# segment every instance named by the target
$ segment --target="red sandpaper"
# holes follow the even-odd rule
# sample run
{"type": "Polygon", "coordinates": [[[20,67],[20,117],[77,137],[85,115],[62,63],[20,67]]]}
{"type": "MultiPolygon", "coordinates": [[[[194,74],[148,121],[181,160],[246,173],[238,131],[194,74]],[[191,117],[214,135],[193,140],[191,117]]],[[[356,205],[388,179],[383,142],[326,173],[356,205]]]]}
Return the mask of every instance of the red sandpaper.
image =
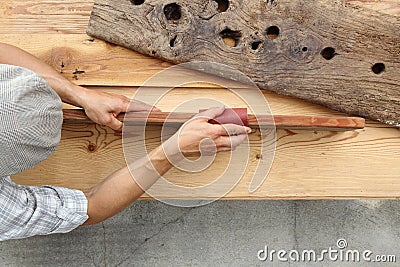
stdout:
{"type": "MultiPolygon", "coordinates": [[[[234,108],[230,109],[225,109],[225,111],[219,116],[215,118],[210,120],[209,123],[214,124],[234,124],[248,126],[248,119],[247,108],[234,108]]],[[[198,112],[202,112],[206,110],[205,109],[203,109],[198,112]]]]}

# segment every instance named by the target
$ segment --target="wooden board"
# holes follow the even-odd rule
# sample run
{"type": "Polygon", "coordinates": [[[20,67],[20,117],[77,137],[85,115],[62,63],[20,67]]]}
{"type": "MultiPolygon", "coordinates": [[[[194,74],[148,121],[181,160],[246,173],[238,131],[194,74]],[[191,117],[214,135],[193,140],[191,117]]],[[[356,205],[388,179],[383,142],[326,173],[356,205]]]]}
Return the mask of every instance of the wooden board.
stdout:
{"type": "MultiPolygon", "coordinates": [[[[239,119],[239,124],[248,126],[252,128],[258,128],[289,129],[298,129],[316,131],[347,131],[363,129],[365,125],[365,121],[363,118],[353,117],[332,117],[310,116],[273,115],[262,114],[256,115],[244,113],[244,116],[246,123],[239,119]]],[[[170,112],[133,112],[129,113],[122,113],[117,116],[117,119],[125,123],[132,124],[136,124],[150,126],[154,125],[158,126],[169,125],[176,125],[180,126],[195,116],[198,113],[170,112]]],[[[64,123],[93,123],[86,115],[83,109],[64,109],[63,113],[64,123]]],[[[225,122],[228,123],[235,123],[233,122],[225,122]]]]}
{"type": "MultiPolygon", "coordinates": [[[[325,131],[277,130],[277,148],[271,172],[260,189],[253,194],[248,193],[248,188],[255,165],[264,158],[260,153],[260,141],[258,132],[250,136],[252,155],[247,170],[239,184],[225,198],[230,199],[249,199],[340,198],[400,198],[399,167],[400,162],[398,151],[400,144],[400,131],[396,128],[388,128],[388,126],[368,121],[365,129],[341,133],[325,131]]],[[[16,182],[33,185],[52,184],[82,189],[86,189],[94,185],[117,169],[126,165],[123,156],[120,132],[115,132],[106,127],[90,124],[64,124],[61,144],[50,158],[31,170],[13,177],[16,182]]],[[[204,183],[205,178],[212,179],[226,167],[227,154],[219,154],[216,163],[203,174],[190,174],[174,169],[167,174],[167,178],[178,184],[199,185],[204,183]]],[[[198,88],[176,88],[159,101],[159,106],[166,111],[172,110],[176,105],[189,99],[208,95],[216,89],[198,88]]],[[[236,108],[244,105],[233,93],[222,89],[213,97],[226,99],[228,105],[236,108]]],[[[150,148],[159,144],[159,128],[151,126],[145,140],[150,148]]],[[[327,109],[316,106],[312,109],[305,104],[303,111],[324,114],[330,113],[327,109]]],[[[294,102],[285,106],[287,112],[295,112],[294,102]]],[[[137,89],[126,87],[123,91],[131,96],[137,89]]],[[[117,89],[108,87],[108,92],[120,92],[121,88],[117,89]]],[[[92,88],[97,91],[103,88],[92,88]]]]}
{"type": "MultiPolygon", "coordinates": [[[[295,199],[310,198],[314,199],[325,198],[400,198],[399,167],[399,155],[398,149],[400,145],[399,130],[395,129],[388,129],[382,130],[369,125],[368,129],[349,132],[321,132],[278,130],[276,154],[271,171],[263,185],[253,194],[249,194],[248,187],[256,164],[264,159],[260,152],[260,146],[259,133],[255,133],[250,136],[251,148],[251,157],[246,171],[240,182],[225,198],[232,199],[295,199]]],[[[105,177],[125,165],[123,154],[120,134],[107,128],[92,124],[64,124],[61,144],[50,158],[29,171],[12,177],[19,183],[33,185],[51,184],[81,189],[87,189],[99,182],[105,177]]],[[[225,152],[217,156],[216,163],[202,173],[190,174],[174,169],[167,173],[166,178],[177,184],[194,185],[203,185],[207,181],[214,178],[226,168],[226,161],[229,157],[225,152]]],[[[152,131],[147,133],[147,142],[150,148],[159,144],[159,129],[152,127],[152,131]]]]}
{"type": "MultiPolygon", "coordinates": [[[[248,193],[251,169],[261,157],[257,153],[259,141],[255,133],[251,138],[253,152],[248,171],[235,189],[228,194],[224,199],[300,199],[379,198],[400,198],[400,156],[400,130],[368,120],[365,129],[346,133],[295,131],[278,130],[277,150],[271,172],[263,186],[253,194],[248,193]]],[[[121,94],[131,97],[144,80],[172,65],[90,37],[85,34],[93,1],[36,0],[20,0],[10,1],[0,0],[0,41],[20,46],[49,63],[59,71],[62,61],[66,64],[62,70],[65,77],[81,85],[90,85],[91,89],[121,94]],[[85,74],[80,74],[75,77],[73,73],[76,69],[85,70],[85,74]]],[[[12,177],[17,183],[35,185],[51,184],[80,189],[88,189],[119,168],[125,166],[122,149],[120,133],[112,131],[108,128],[90,124],[64,124],[62,134],[62,140],[56,152],[47,160],[33,169],[12,177]]],[[[172,111],[175,104],[188,98],[213,96],[217,99],[224,99],[232,107],[242,107],[244,102],[227,90],[213,88],[209,85],[201,84],[196,88],[184,87],[171,91],[168,96],[157,104],[164,111],[172,111]]],[[[344,116],[342,114],[308,102],[268,92],[263,92],[274,114],[321,116],[344,116]]],[[[399,16],[399,0],[372,1],[351,1],[357,5],[399,16]]],[[[189,175],[173,169],[168,175],[169,179],[174,179],[178,183],[201,183],[206,175],[218,173],[225,165],[214,165],[208,174],[200,175],[189,175]]],[[[157,143],[158,129],[154,127],[153,138],[148,137],[154,147],[157,143]]],[[[227,160],[228,156],[221,154],[218,162],[227,160]]]]}
{"type": "MultiPolygon", "coordinates": [[[[11,33],[24,34],[81,34],[85,33],[92,8],[95,0],[71,0],[67,2],[64,0],[14,0],[12,1],[0,0],[0,34],[7,34],[11,33]]],[[[398,16],[400,13],[399,0],[349,0],[345,2],[358,6],[364,7],[384,13],[398,16]]]]}
{"type": "MultiPolygon", "coordinates": [[[[260,88],[297,97],[347,113],[362,116],[389,124],[400,125],[400,57],[400,20],[391,16],[358,7],[344,5],[344,2],[324,0],[315,1],[283,0],[271,2],[259,1],[245,2],[237,0],[211,1],[198,0],[194,1],[180,0],[173,3],[167,0],[148,0],[138,4],[134,1],[96,0],[87,31],[89,35],[174,63],[181,63],[191,61],[210,61],[225,64],[241,71],[252,79],[260,88]]],[[[205,71],[235,79],[236,74],[219,65],[205,67],[205,71]]]]}

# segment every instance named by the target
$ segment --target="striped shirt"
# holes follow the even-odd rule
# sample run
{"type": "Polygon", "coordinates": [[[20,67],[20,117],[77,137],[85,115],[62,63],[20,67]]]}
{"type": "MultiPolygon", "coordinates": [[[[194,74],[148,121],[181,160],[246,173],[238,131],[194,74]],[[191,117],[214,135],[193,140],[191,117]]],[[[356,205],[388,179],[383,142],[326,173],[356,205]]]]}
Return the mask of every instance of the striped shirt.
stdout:
{"type": "Polygon", "coordinates": [[[11,180],[10,176],[28,169],[34,166],[45,159],[54,151],[60,140],[62,117],[61,101],[59,97],[41,77],[30,70],[10,65],[0,64],[0,241],[56,233],[66,233],[76,228],[88,219],[87,212],[87,199],[82,191],[52,186],[44,186],[40,187],[17,185],[11,180]]]}

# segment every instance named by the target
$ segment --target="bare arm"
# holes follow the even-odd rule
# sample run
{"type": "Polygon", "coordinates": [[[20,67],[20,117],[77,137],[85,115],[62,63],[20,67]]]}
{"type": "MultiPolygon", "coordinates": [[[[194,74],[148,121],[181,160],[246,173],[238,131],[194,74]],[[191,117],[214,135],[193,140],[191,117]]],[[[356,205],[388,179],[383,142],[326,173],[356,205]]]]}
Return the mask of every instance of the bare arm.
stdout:
{"type": "MultiPolygon", "coordinates": [[[[168,143],[153,150],[147,157],[132,164],[134,180],[127,166],[116,172],[85,193],[88,200],[88,212],[89,218],[83,225],[96,224],[116,214],[142,195],[146,189],[156,182],[159,177],[165,173],[173,166],[168,159],[173,159],[178,162],[181,158],[180,151],[185,155],[192,155],[199,152],[200,142],[206,138],[214,141],[217,147],[217,152],[232,150],[242,142],[250,131],[247,127],[232,125],[221,126],[208,124],[208,120],[222,114],[225,108],[213,108],[201,114],[201,116],[187,123],[168,143]],[[140,181],[140,185],[135,181],[140,181]]],[[[123,125],[115,117],[121,112],[151,110],[159,110],[136,100],[131,106],[130,100],[123,96],[104,93],[89,90],[74,84],[66,79],[55,70],[32,55],[20,49],[10,45],[0,43],[0,64],[7,64],[19,66],[32,70],[44,78],[47,82],[60,96],[63,101],[83,108],[91,119],[97,123],[109,126],[117,131],[123,125]]]]}
{"type": "Polygon", "coordinates": [[[127,167],[120,170],[110,176],[90,190],[86,194],[88,201],[88,214],[89,218],[83,225],[91,225],[102,221],[114,215],[119,212],[141,196],[147,188],[148,188],[154,183],[174,165],[168,160],[173,160],[175,164],[182,159],[180,152],[184,155],[192,155],[199,152],[199,147],[202,140],[207,139],[213,140],[217,148],[216,152],[233,150],[246,138],[247,134],[251,132],[250,128],[236,125],[224,125],[226,126],[208,124],[208,120],[222,114],[225,108],[214,108],[199,114],[200,116],[192,120],[183,126],[180,131],[168,140],[161,146],[150,152],[148,158],[144,158],[136,162],[132,163],[132,177],[127,167]]]}
{"type": "Polygon", "coordinates": [[[81,107],[84,100],[87,89],[80,87],[74,84],[65,78],[59,73],[51,67],[40,60],[34,56],[23,50],[14,46],[2,43],[0,43],[0,63],[13,65],[23,67],[31,70],[38,74],[45,79],[50,86],[58,93],[63,102],[71,104],[77,106],[81,107]]]}
{"type": "Polygon", "coordinates": [[[51,67],[34,56],[23,50],[11,45],[0,43],[0,64],[8,64],[22,67],[29,69],[43,77],[47,82],[59,95],[63,102],[84,108],[88,117],[97,123],[108,126],[115,130],[121,129],[122,123],[115,118],[120,112],[135,111],[141,111],[153,109],[158,110],[157,108],[145,104],[139,101],[135,101],[134,105],[130,105],[130,99],[125,96],[105,93],[87,89],[72,83],[51,67]]]}

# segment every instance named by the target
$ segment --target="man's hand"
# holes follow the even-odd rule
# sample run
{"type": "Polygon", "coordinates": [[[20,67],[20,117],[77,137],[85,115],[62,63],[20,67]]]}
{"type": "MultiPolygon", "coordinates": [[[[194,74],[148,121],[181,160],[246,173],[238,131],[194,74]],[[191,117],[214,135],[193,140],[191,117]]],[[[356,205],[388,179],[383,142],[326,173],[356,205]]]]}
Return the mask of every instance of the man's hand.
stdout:
{"type": "Polygon", "coordinates": [[[90,119],[99,124],[108,126],[115,130],[120,130],[124,124],[115,118],[122,112],[155,111],[160,111],[157,107],[151,106],[140,101],[134,100],[130,101],[130,99],[122,95],[118,95],[81,88],[84,92],[83,96],[80,102],[80,106],[85,109],[86,114],[90,119]]]}
{"type": "Polygon", "coordinates": [[[232,124],[217,125],[208,123],[208,121],[217,117],[223,113],[226,107],[215,107],[198,114],[183,125],[177,133],[168,140],[163,146],[167,155],[171,156],[180,153],[186,156],[196,156],[200,154],[207,155],[211,155],[223,151],[229,151],[233,150],[242,143],[251,131],[249,127],[232,124]]]}
{"type": "Polygon", "coordinates": [[[210,109],[197,115],[182,126],[178,132],[160,146],[151,151],[147,156],[132,163],[130,169],[125,167],[111,175],[95,187],[86,192],[88,203],[88,212],[89,218],[83,225],[95,224],[102,221],[117,213],[141,196],[146,190],[171,168],[185,156],[191,156],[200,152],[204,153],[233,150],[242,142],[251,131],[248,127],[230,124],[222,125],[215,125],[208,123],[208,121],[222,114],[226,108],[219,107],[210,109]],[[213,142],[204,142],[204,140],[213,141],[214,145],[210,144],[213,142]],[[205,147],[202,143],[211,143],[205,147]]]}
{"type": "Polygon", "coordinates": [[[144,111],[151,110],[158,111],[158,109],[137,101],[130,105],[130,100],[124,96],[98,92],[93,90],[86,89],[73,83],[65,78],[51,67],[34,56],[14,46],[2,43],[0,43],[0,64],[9,64],[26,68],[31,70],[40,75],[52,88],[59,95],[63,102],[84,108],[88,117],[97,123],[108,126],[115,130],[120,130],[123,124],[115,118],[120,112],[137,111],[144,111]]]}

